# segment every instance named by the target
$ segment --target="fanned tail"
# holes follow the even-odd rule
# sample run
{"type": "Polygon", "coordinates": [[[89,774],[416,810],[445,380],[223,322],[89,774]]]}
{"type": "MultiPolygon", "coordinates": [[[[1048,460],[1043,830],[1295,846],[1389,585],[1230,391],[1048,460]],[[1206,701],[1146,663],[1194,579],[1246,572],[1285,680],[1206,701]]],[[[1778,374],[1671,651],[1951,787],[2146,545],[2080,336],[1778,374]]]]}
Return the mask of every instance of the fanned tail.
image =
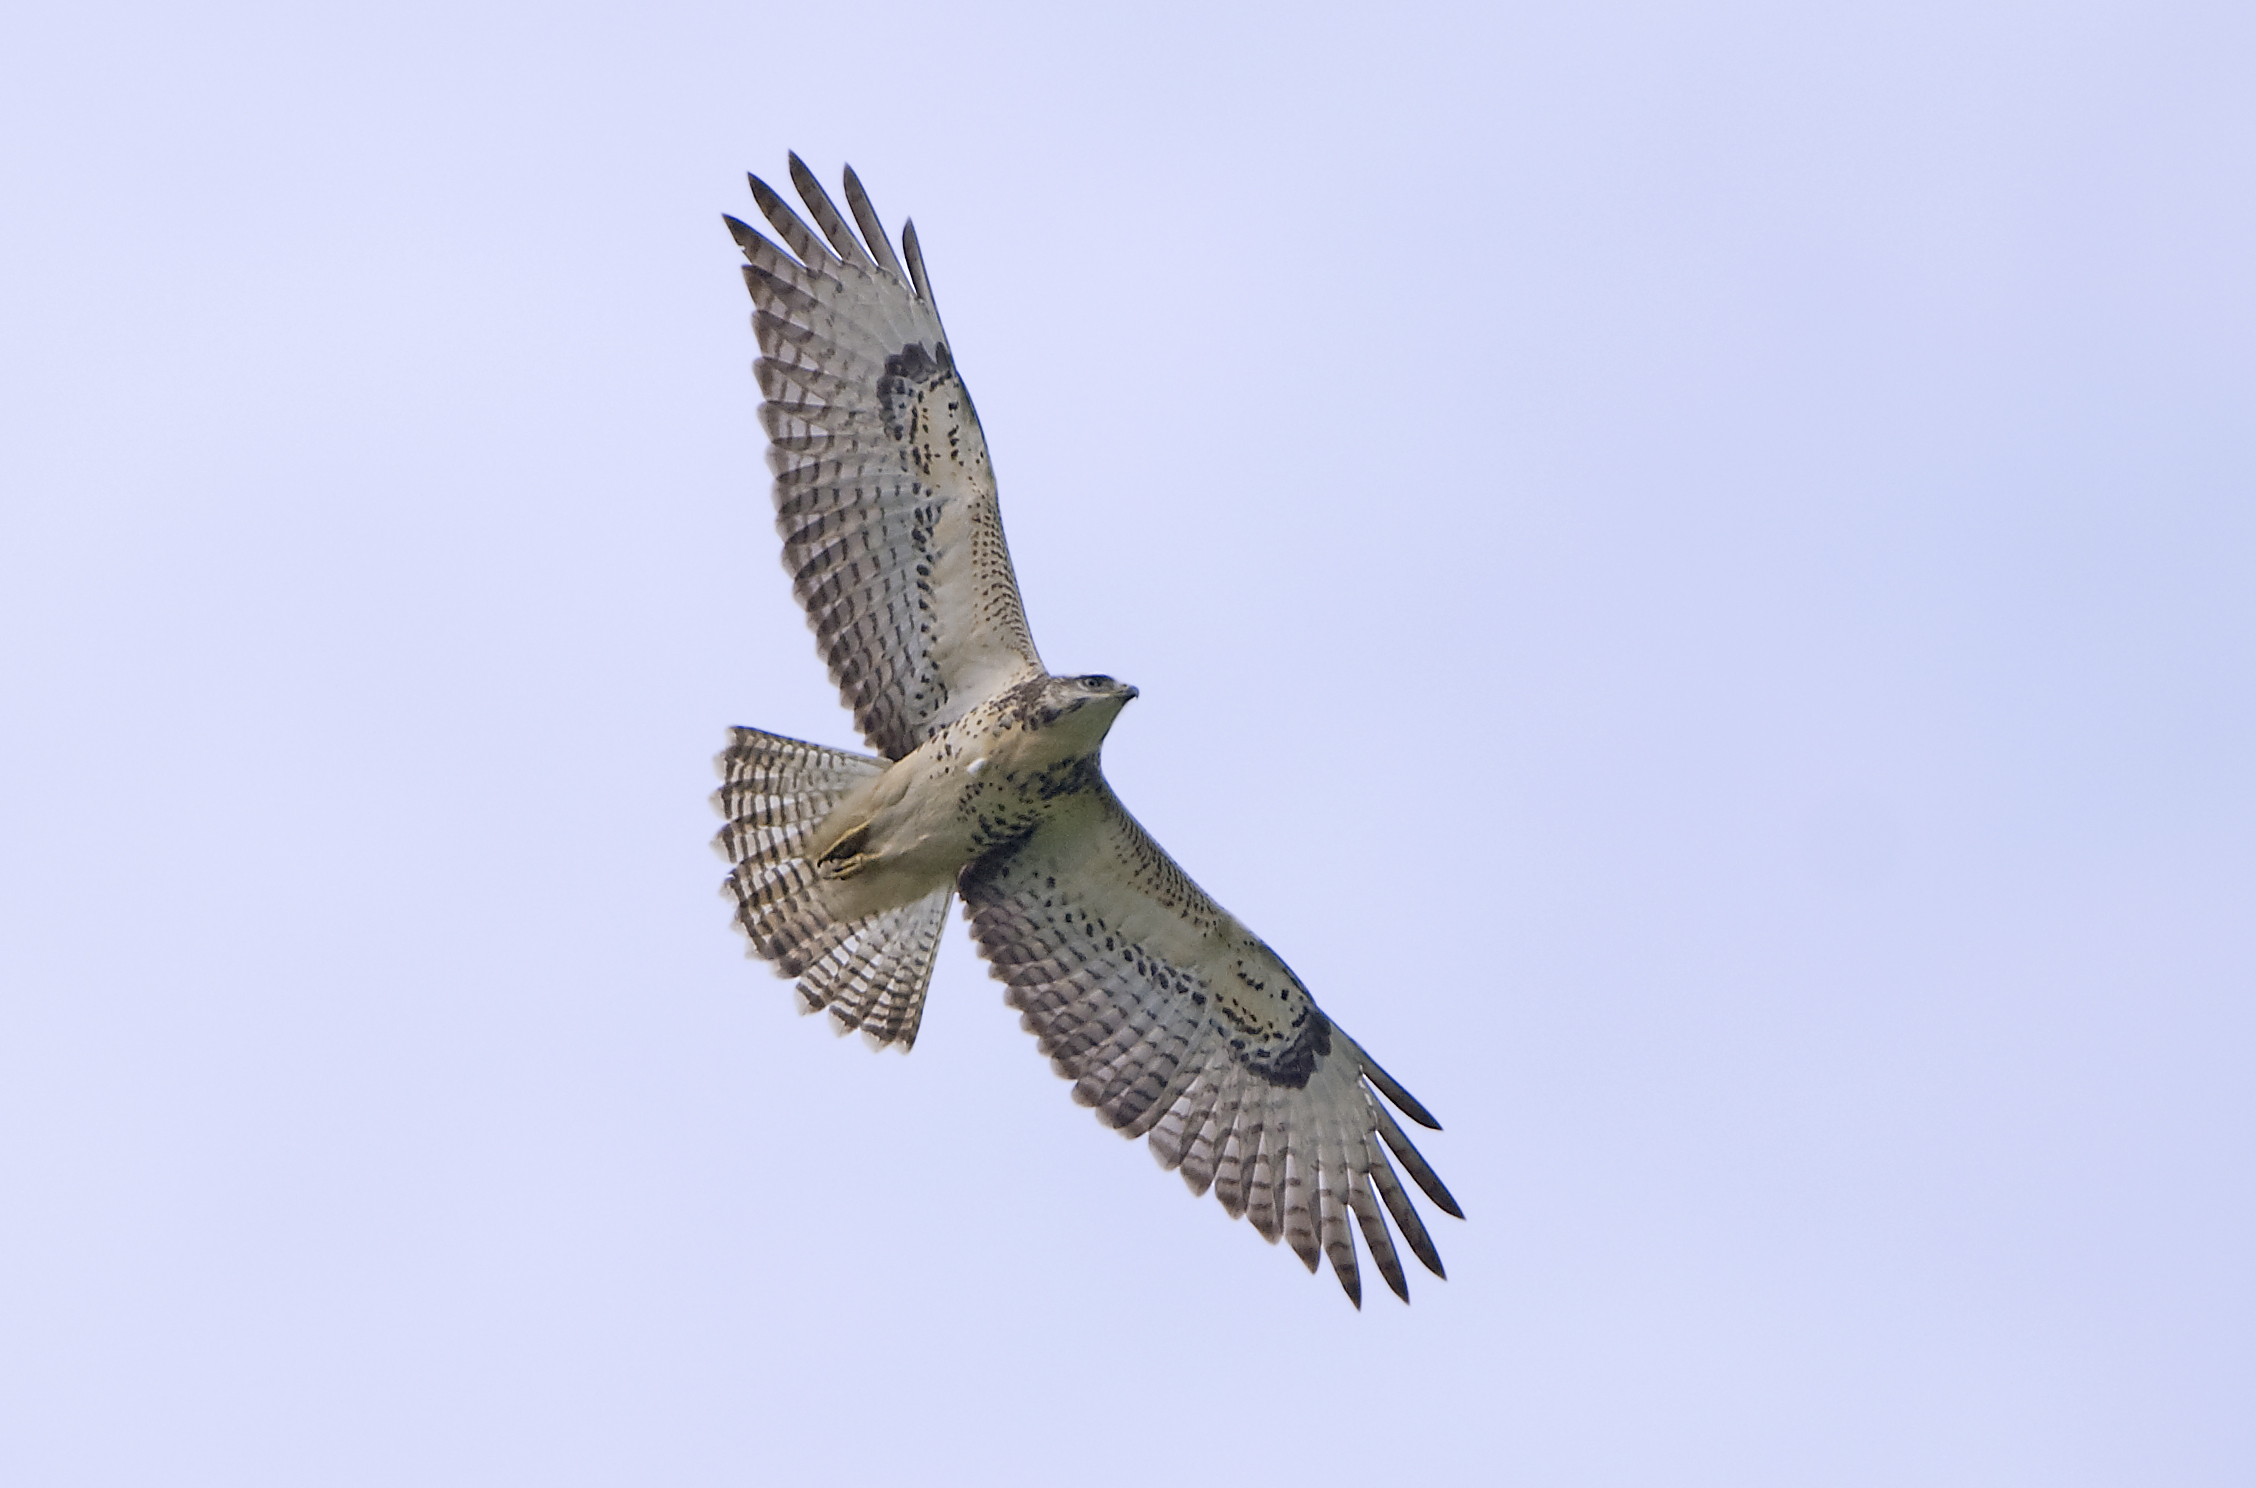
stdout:
{"type": "Polygon", "coordinates": [[[712,801],[727,823],[715,837],[715,847],[733,867],[723,887],[753,953],[773,963],[780,974],[795,977],[803,1013],[828,1008],[840,1033],[858,1029],[874,1047],[913,1045],[952,890],[945,887],[923,899],[857,920],[837,920],[825,909],[815,869],[805,855],[808,841],[846,792],[886,769],[882,760],[737,727],[715,762],[723,782],[712,801]]]}

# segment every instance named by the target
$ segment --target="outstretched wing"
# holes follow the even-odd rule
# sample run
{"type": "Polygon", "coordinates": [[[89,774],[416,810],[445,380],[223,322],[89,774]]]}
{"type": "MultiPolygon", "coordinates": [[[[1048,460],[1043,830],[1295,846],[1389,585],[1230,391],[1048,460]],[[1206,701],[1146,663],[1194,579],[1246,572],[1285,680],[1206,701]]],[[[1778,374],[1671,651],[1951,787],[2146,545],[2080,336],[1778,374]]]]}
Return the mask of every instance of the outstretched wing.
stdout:
{"type": "Polygon", "coordinates": [[[1232,1217],[1245,1216],[1273,1243],[1281,1234],[1312,1272],[1323,1254],[1358,1307],[1361,1295],[1350,1213],[1388,1285],[1407,1301],[1407,1284],[1380,1205],[1421,1262],[1441,1276],[1439,1255],[1387,1157],[1390,1150],[1434,1204],[1456,1217],[1462,1211],[1374,1093],[1373,1087],[1421,1125],[1439,1125],[1317,1008],[1297,978],[1269,948],[1197,888],[1100,783],[1019,845],[968,866],[958,881],[976,941],[1059,1074],[1076,1082],[1073,1095],[1130,1138],[1146,1134],[1161,1165],[1179,1169],[1195,1194],[1210,1186],[1232,1217]]]}
{"type": "Polygon", "coordinates": [[[871,747],[896,760],[979,700],[1043,670],[1031,640],[1004,539],[984,438],[934,305],[912,224],[905,228],[899,258],[850,168],[843,183],[860,238],[795,154],[790,175],[822,233],[812,230],[759,178],[750,179],[754,197],[789,253],[742,222],[726,219],[745,255],[761,359],[756,363],[785,563],[834,680],[871,747]]]}

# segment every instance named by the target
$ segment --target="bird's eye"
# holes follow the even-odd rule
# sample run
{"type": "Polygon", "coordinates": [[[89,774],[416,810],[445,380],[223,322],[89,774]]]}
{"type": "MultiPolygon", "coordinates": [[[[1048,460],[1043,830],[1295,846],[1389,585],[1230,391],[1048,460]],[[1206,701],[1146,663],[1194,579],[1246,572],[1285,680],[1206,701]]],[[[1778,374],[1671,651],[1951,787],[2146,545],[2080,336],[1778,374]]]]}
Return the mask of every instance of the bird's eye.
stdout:
{"type": "Polygon", "coordinates": [[[1089,674],[1080,679],[1084,686],[1093,690],[1106,690],[1114,686],[1114,679],[1109,676],[1101,674],[1089,674]]]}

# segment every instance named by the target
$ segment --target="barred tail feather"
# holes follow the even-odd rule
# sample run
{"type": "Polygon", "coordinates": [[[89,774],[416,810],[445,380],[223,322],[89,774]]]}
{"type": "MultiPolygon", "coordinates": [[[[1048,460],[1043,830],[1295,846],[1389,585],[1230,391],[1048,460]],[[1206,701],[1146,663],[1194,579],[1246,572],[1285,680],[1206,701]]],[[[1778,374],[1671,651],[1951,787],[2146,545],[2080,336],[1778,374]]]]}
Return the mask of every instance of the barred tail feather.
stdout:
{"type": "Polygon", "coordinates": [[[856,920],[840,921],[825,910],[815,869],[806,857],[808,841],[844,795],[886,767],[882,760],[737,727],[716,762],[723,783],[712,799],[726,823],[714,839],[717,851],[733,866],[723,888],[752,952],[772,962],[780,974],[795,977],[802,1012],[828,1008],[840,1033],[859,1029],[873,1046],[913,1046],[952,891],[946,887],[923,899],[856,920]]]}

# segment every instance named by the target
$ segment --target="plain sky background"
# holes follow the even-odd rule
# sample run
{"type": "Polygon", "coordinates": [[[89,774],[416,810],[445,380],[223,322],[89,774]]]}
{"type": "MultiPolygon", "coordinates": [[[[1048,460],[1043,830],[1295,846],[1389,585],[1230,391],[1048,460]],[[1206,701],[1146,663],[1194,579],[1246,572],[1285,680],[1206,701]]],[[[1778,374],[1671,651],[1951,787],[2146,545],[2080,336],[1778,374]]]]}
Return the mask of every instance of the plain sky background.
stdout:
{"type": "Polygon", "coordinates": [[[9,1484],[1520,1483],[1535,1485],[2226,1485],[2256,1481],[2256,19],[2246,3],[1567,4],[1381,8],[90,4],[13,12],[0,48],[0,1469],[9,1484]],[[1105,759],[1123,798],[1448,1126],[1423,1144],[1471,1216],[1435,1226],[1451,1275],[1362,1311],[1072,1106],[955,927],[908,1059],[833,1040],[729,932],[706,797],[724,724],[853,743],[776,561],[738,260],[718,220],[793,147],[829,181],[851,159],[890,224],[912,215],[995,456],[1026,605],[1048,662],[1139,684],[1105,759]]]}

